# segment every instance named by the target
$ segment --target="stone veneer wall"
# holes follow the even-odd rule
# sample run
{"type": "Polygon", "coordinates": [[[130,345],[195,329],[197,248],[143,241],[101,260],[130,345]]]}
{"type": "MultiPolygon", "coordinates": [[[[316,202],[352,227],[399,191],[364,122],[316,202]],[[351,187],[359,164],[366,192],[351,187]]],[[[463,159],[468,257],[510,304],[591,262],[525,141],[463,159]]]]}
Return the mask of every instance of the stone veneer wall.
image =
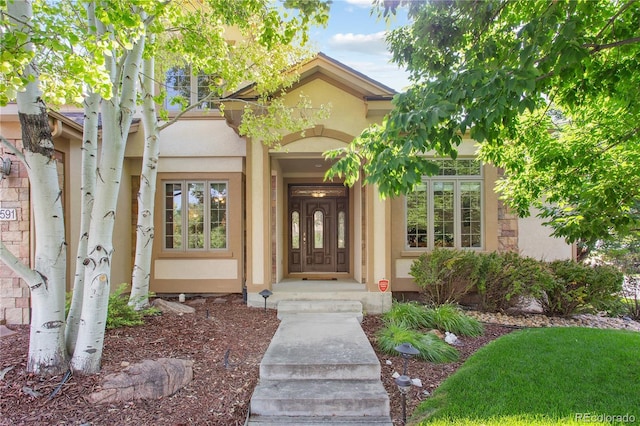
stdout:
{"type": "MultiPolygon", "coordinates": [[[[518,216],[512,212],[510,210],[503,200],[498,200],[498,251],[503,252],[512,251],[519,252],[518,241],[518,216]]],[[[501,178],[504,174],[504,170],[499,168],[498,171],[498,178],[501,178]]]]}
{"type": "MultiPolygon", "coordinates": [[[[2,243],[24,264],[30,265],[30,189],[27,173],[22,164],[11,154],[3,149],[0,154],[4,158],[12,159],[11,174],[0,181],[0,207],[5,208],[16,209],[18,221],[0,221],[0,228],[2,243]]],[[[0,323],[13,324],[28,324],[30,320],[30,292],[24,281],[17,276],[8,266],[0,261],[0,323]]],[[[18,149],[22,149],[21,141],[10,140],[18,149]]]]}
{"type": "Polygon", "coordinates": [[[498,252],[515,251],[519,251],[518,242],[518,218],[517,214],[512,213],[502,200],[498,200],[498,252]]]}

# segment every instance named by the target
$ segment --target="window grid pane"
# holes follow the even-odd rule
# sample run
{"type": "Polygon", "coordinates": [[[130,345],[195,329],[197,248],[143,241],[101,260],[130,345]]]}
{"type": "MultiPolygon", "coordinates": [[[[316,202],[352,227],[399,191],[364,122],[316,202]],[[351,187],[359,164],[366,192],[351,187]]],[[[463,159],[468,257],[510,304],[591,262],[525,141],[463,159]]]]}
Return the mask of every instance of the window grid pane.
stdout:
{"type": "Polygon", "coordinates": [[[433,182],[433,202],[434,206],[433,210],[434,218],[434,245],[437,247],[454,247],[454,228],[455,224],[454,215],[454,182],[433,182]]]}
{"type": "Polygon", "coordinates": [[[414,192],[407,194],[407,247],[428,247],[428,217],[427,208],[426,185],[420,185],[415,188],[414,192]]]}
{"type": "Polygon", "coordinates": [[[210,183],[210,248],[215,249],[222,249],[227,247],[227,234],[226,230],[227,214],[227,188],[225,183],[210,183]]]}
{"type": "Polygon", "coordinates": [[[474,159],[461,159],[455,160],[437,159],[433,161],[440,167],[439,176],[481,176],[481,161],[474,159]]]}
{"type": "Polygon", "coordinates": [[[215,108],[215,104],[212,100],[201,102],[200,101],[206,97],[212,92],[211,87],[215,85],[216,76],[210,75],[200,74],[197,78],[197,98],[200,103],[199,108],[204,109],[210,109],[215,108]]]}
{"type": "Polygon", "coordinates": [[[180,103],[186,102],[187,106],[191,103],[190,73],[189,68],[179,67],[172,67],[166,74],[166,86],[167,94],[165,104],[166,110],[180,110],[181,108],[180,103]]]}
{"type": "Polygon", "coordinates": [[[166,183],[165,188],[165,247],[169,249],[178,249],[182,248],[182,186],[178,183],[166,183]]]}
{"type": "Polygon", "coordinates": [[[461,247],[480,247],[481,235],[481,184],[478,182],[461,182],[460,187],[461,213],[461,247]]]}
{"type": "Polygon", "coordinates": [[[204,217],[204,183],[189,183],[188,186],[188,232],[188,248],[193,249],[204,249],[204,232],[205,234],[204,226],[205,222],[204,217]]]}

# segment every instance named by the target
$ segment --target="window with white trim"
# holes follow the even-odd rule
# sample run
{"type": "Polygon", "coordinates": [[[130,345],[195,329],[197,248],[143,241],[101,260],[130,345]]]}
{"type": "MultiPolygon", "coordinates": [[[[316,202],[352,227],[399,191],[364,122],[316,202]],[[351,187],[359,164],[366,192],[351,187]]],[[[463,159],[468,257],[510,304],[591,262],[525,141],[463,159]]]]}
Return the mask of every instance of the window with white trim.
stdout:
{"type": "Polygon", "coordinates": [[[215,181],[183,181],[164,181],[164,249],[179,251],[202,251],[226,249],[228,245],[227,224],[227,191],[228,186],[227,182],[215,181]]]}
{"type": "Polygon", "coordinates": [[[190,67],[178,67],[176,66],[169,69],[166,73],[166,87],[167,95],[165,101],[165,108],[170,111],[177,111],[184,107],[200,102],[197,108],[202,109],[213,109],[217,107],[213,101],[200,101],[208,96],[216,86],[217,76],[200,73],[197,76],[192,73],[190,67]]]}
{"type": "Polygon", "coordinates": [[[422,183],[406,196],[406,245],[408,249],[441,247],[462,248],[483,248],[483,202],[482,191],[483,187],[482,166],[478,160],[470,159],[435,159],[440,168],[439,175],[423,177],[422,183]]]}

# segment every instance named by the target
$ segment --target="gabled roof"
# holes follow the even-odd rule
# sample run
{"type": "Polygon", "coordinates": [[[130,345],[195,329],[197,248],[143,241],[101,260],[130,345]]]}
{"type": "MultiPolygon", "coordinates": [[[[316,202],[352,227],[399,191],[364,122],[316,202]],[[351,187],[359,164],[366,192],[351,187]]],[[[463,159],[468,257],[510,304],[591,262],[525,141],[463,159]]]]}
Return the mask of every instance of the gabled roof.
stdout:
{"type": "MultiPolygon", "coordinates": [[[[300,75],[299,81],[292,87],[298,87],[307,83],[312,80],[319,78],[326,80],[352,94],[357,97],[367,100],[391,100],[397,92],[393,89],[338,61],[319,51],[317,55],[296,67],[292,67],[293,72],[298,72],[300,75]]],[[[228,99],[255,99],[257,95],[254,90],[254,84],[250,84],[226,97],[228,99]]]]}

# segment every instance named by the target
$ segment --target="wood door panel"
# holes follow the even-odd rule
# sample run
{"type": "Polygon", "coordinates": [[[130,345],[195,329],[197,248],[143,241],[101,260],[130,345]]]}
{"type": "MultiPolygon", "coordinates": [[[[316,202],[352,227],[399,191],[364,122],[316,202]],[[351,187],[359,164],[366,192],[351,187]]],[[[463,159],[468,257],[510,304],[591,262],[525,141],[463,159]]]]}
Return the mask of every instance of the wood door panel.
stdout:
{"type": "Polygon", "coordinates": [[[348,272],[348,246],[347,239],[348,197],[335,197],[290,196],[289,202],[288,237],[288,244],[289,272],[348,272]],[[292,217],[299,217],[299,230],[293,223],[292,217]],[[340,225],[340,242],[338,233],[340,225]]]}

